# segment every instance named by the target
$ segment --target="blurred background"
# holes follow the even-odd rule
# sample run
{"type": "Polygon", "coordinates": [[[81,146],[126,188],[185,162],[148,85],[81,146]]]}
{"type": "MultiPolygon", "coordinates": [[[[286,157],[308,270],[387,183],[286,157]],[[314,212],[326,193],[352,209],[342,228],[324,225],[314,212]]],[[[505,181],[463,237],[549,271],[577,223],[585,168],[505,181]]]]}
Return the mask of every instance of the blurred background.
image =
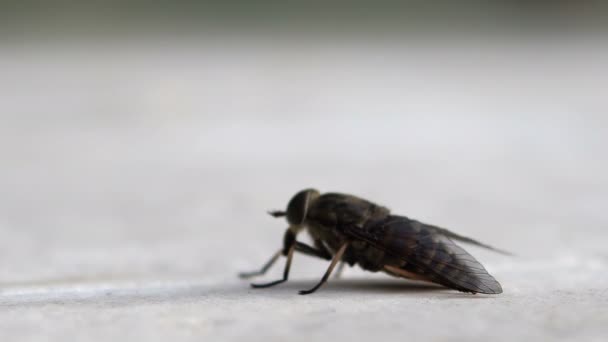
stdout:
{"type": "MultiPolygon", "coordinates": [[[[266,210],[283,208],[294,193],[306,187],[357,194],[389,207],[395,212],[445,227],[518,254],[521,259],[508,259],[485,251],[471,250],[501,281],[506,291],[547,290],[546,283],[538,283],[539,272],[557,288],[578,289],[583,282],[598,290],[606,287],[606,277],[586,280],[607,264],[608,136],[606,5],[602,1],[564,1],[422,2],[234,2],[44,2],[24,1],[14,4],[2,2],[0,16],[0,277],[6,302],[21,303],[20,294],[51,293],[55,288],[115,289],[131,283],[183,280],[197,284],[229,284],[247,290],[234,274],[260,266],[280,245],[285,223],[265,215],[266,210]]],[[[293,278],[316,279],[327,266],[303,257],[295,262],[293,278]]],[[[278,276],[280,266],[269,277],[278,276]]]]}

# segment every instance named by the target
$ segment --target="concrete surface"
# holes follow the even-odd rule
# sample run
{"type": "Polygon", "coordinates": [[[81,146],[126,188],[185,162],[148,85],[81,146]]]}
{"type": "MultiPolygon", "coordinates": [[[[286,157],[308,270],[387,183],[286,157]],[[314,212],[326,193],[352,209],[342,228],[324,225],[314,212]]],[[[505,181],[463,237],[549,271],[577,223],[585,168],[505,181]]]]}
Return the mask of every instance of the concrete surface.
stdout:
{"type": "MultiPolygon", "coordinates": [[[[3,46],[1,92],[0,163],[0,341],[97,341],[118,340],[175,341],[444,340],[475,341],[552,340],[603,341],[608,334],[608,219],[606,213],[608,191],[606,69],[608,50],[601,42],[573,40],[541,47],[535,42],[510,42],[492,45],[436,42],[395,47],[393,43],[297,46],[260,44],[172,42],[169,46],[131,45],[3,46]],[[505,293],[497,296],[471,295],[351,269],[312,296],[299,296],[296,292],[317,282],[328,264],[305,256],[295,256],[290,282],[267,290],[253,290],[235,274],[259,267],[279,246],[285,223],[265,215],[265,210],[281,208],[295,191],[307,187],[358,194],[389,206],[393,211],[445,227],[518,254],[509,258],[471,247],[467,247],[501,283],[505,293]]],[[[279,277],[282,266],[276,266],[263,280],[279,277]]]]}

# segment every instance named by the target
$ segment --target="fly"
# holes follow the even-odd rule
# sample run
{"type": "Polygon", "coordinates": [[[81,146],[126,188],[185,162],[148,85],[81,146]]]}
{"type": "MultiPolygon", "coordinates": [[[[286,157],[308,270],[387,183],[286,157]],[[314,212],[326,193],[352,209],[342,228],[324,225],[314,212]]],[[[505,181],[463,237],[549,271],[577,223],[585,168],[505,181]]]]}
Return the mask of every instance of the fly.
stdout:
{"type": "Polygon", "coordinates": [[[239,277],[246,278],[262,275],[282,256],[287,256],[282,279],[262,284],[250,284],[255,288],[264,288],[287,282],[294,251],[331,261],[327,270],[319,282],[309,290],[300,291],[299,294],[309,294],[314,292],[326,282],[336,266],[340,263],[339,272],[345,263],[351,266],[358,265],[365,270],[373,272],[384,272],[392,276],[427,281],[460,291],[470,293],[497,294],[502,293],[502,287],[475,258],[452,241],[458,241],[475,245],[504,254],[510,254],[470,238],[462,236],[445,229],[393,214],[388,209],[361,198],[347,194],[329,193],[322,194],[314,189],[307,189],[299,192],[290,200],[285,211],[274,211],[269,213],[275,217],[286,217],[289,226],[284,235],[283,245],[260,270],[253,272],[241,273],[239,277]],[[312,239],[312,246],[296,240],[296,236],[303,230],[307,230],[312,239]]]}

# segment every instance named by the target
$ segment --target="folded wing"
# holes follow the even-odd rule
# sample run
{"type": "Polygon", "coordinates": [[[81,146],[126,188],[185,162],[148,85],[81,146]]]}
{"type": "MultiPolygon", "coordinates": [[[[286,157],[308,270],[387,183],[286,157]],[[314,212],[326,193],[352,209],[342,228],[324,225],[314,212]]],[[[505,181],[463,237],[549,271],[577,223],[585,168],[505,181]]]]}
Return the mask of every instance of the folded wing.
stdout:
{"type": "Polygon", "coordinates": [[[346,234],[354,238],[363,240],[390,255],[403,261],[400,267],[407,271],[412,272],[439,284],[464,292],[494,294],[503,293],[500,285],[473,256],[457,245],[448,237],[422,223],[399,216],[390,216],[381,222],[377,222],[369,227],[346,229],[346,234]]]}
{"type": "Polygon", "coordinates": [[[481,242],[465,236],[460,235],[451,231],[447,229],[435,226],[422,223],[418,222],[423,225],[427,228],[445,236],[453,240],[474,245],[483,248],[505,255],[513,256],[513,253],[503,250],[497,248],[481,242]]]}

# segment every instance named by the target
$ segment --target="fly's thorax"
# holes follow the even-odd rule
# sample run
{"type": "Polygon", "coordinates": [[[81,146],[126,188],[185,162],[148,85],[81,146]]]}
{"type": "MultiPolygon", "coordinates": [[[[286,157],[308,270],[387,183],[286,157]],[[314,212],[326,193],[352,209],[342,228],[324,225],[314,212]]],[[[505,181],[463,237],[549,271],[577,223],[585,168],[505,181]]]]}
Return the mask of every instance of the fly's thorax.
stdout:
{"type": "Polygon", "coordinates": [[[346,236],[333,226],[326,226],[319,224],[315,222],[307,222],[306,229],[311,237],[315,241],[319,241],[323,243],[330,248],[334,252],[338,250],[347,240],[346,236]]]}
{"type": "Polygon", "coordinates": [[[345,226],[362,226],[366,224],[368,220],[377,220],[387,216],[391,213],[388,209],[366,200],[355,196],[336,193],[327,193],[315,198],[309,205],[307,215],[307,219],[317,222],[325,226],[335,226],[339,228],[345,226]]]}

